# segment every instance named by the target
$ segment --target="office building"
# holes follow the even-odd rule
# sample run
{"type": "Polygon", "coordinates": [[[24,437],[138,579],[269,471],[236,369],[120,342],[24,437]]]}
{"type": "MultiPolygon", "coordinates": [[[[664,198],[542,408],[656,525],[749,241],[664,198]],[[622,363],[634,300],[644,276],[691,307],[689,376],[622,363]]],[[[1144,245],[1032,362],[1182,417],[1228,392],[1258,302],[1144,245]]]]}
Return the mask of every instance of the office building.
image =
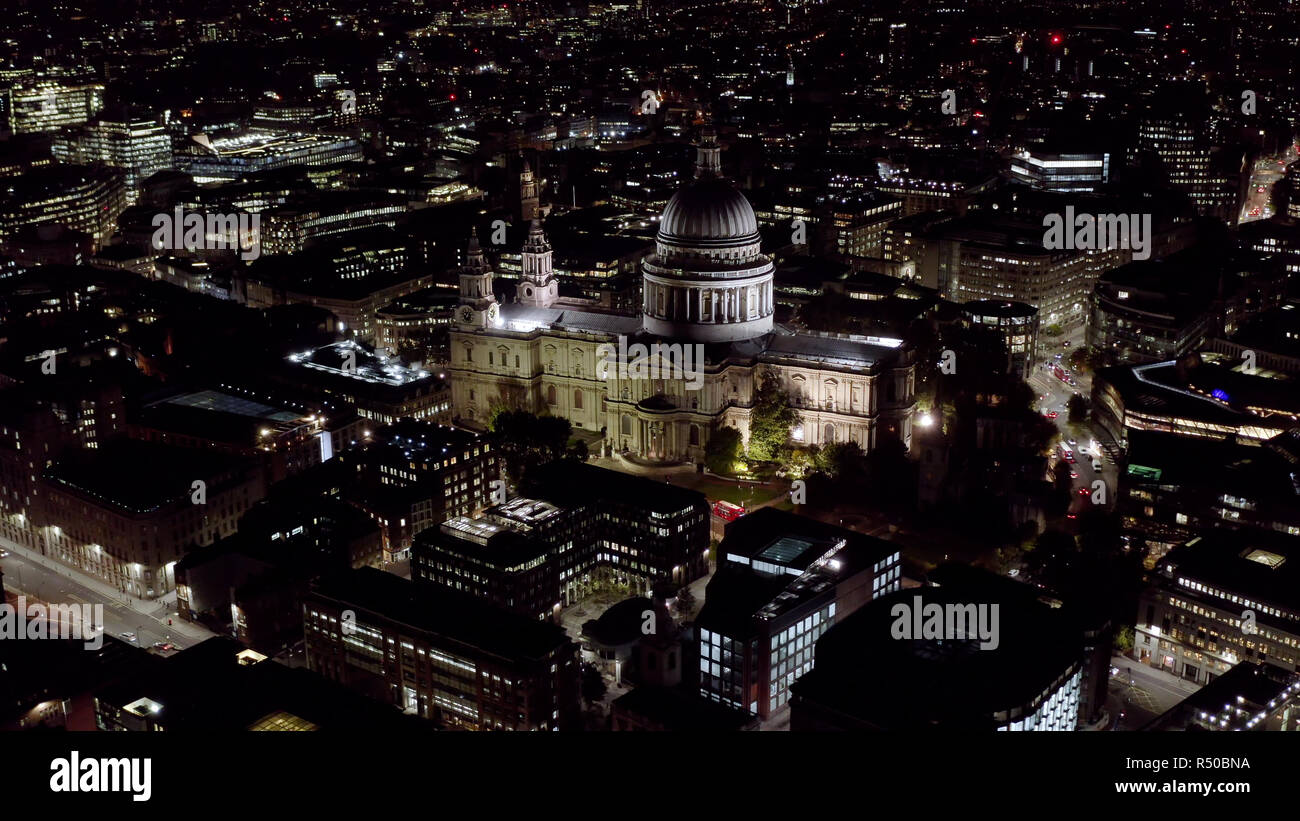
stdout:
{"type": "Polygon", "coordinates": [[[257,129],[251,129],[227,136],[211,137],[205,134],[193,135],[174,150],[174,162],[177,169],[191,175],[197,183],[232,181],[252,173],[296,166],[321,167],[363,160],[362,145],[350,137],[257,129]]]}
{"type": "Polygon", "coordinates": [[[489,521],[458,516],[418,533],[412,549],[412,579],[469,593],[501,608],[540,620],[550,619],[558,614],[556,563],[550,560],[551,546],[546,542],[489,521]]]}
{"type": "Polygon", "coordinates": [[[1296,571],[1300,539],[1294,536],[1258,531],[1233,533],[1211,529],[1180,544],[1156,563],[1150,584],[1139,600],[1133,653],[1139,661],[1196,684],[1208,684],[1242,662],[1269,664],[1294,674],[1300,654],[1300,599],[1296,571]]]}
{"type": "Polygon", "coordinates": [[[116,220],[128,204],[122,172],[115,169],[78,165],[55,165],[34,170],[11,180],[0,192],[0,240],[7,240],[24,227],[58,224],[91,235],[95,250],[107,244],[116,228],[116,220]]]}
{"type": "Polygon", "coordinates": [[[423,729],[410,724],[398,711],[376,704],[304,670],[287,667],[226,637],[211,638],[165,659],[136,650],[137,656],[114,678],[106,681],[94,692],[95,730],[114,732],[142,732],[323,731],[409,732],[423,729]]]}
{"type": "Polygon", "coordinates": [[[899,591],[875,600],[836,624],[816,642],[817,665],[791,685],[791,731],[911,731],[934,730],[987,732],[1074,731],[1077,725],[1085,650],[1084,638],[1063,612],[1039,600],[1038,588],[973,568],[944,566],[954,571],[940,584],[899,591]],[[940,607],[946,621],[935,637],[897,630],[899,619],[911,620],[917,608],[940,607]],[[966,613],[966,629],[979,608],[997,616],[984,622],[994,630],[979,633],[959,627],[951,613],[966,613]]]}
{"type": "Polygon", "coordinates": [[[830,628],[870,601],[901,588],[900,550],[888,542],[765,506],[730,523],[718,550],[718,568],[706,588],[705,604],[695,622],[699,638],[699,690],[702,697],[767,719],[787,704],[791,682],[815,667],[815,642],[830,628]]]}
{"type": "Polygon", "coordinates": [[[1111,181],[1111,160],[1109,152],[1060,153],[1047,151],[1040,146],[1034,146],[1019,152],[1013,156],[1010,166],[1011,175],[1014,180],[1038,189],[1069,192],[1094,191],[1111,181]]]}
{"type": "Polygon", "coordinates": [[[1271,665],[1243,661],[1184,699],[1151,722],[1139,729],[1146,732],[1175,732],[1198,731],[1221,732],[1256,731],[1300,731],[1300,678],[1271,665]]]}
{"type": "Polygon", "coordinates": [[[172,168],[171,138],[154,118],[140,114],[132,116],[125,112],[105,114],[83,127],[60,134],[54,141],[52,151],[54,157],[64,163],[89,165],[97,163],[124,171],[127,205],[137,202],[140,184],[152,174],[172,168]]]}
{"type": "Polygon", "coordinates": [[[1300,536],[1300,485],[1292,478],[1300,458],[1300,427],[1261,442],[1183,436],[1144,430],[1129,430],[1125,469],[1120,470],[1116,506],[1134,546],[1145,549],[1148,568],[1174,546],[1212,528],[1244,535],[1257,530],[1300,536]]]}
{"type": "Polygon", "coordinates": [[[1028,378],[1038,360],[1038,309],[1026,303],[990,300],[978,300],[963,304],[962,309],[963,318],[970,325],[994,330],[1004,339],[1008,354],[1006,373],[1028,378]]]}
{"type": "Polygon", "coordinates": [[[134,597],[150,600],[174,590],[173,566],[189,550],[235,532],[240,516],[264,494],[264,479],[257,463],[206,450],[183,449],[133,440],[119,439],[101,443],[100,447],[71,452],[48,469],[41,480],[41,503],[29,522],[41,534],[44,555],[95,577],[134,597]]]}
{"type": "Polygon", "coordinates": [[[84,124],[103,108],[105,87],[100,83],[59,82],[50,80],[18,84],[9,88],[5,94],[8,119],[8,130],[15,135],[56,132],[61,128],[84,124]]]}
{"type": "Polygon", "coordinates": [[[1294,427],[1300,414],[1300,395],[1296,391],[1293,377],[1261,370],[1252,375],[1240,372],[1238,362],[1218,363],[1211,358],[1194,353],[1175,361],[1103,368],[1094,374],[1092,393],[1093,418],[1100,430],[1124,448],[1130,430],[1163,431],[1190,438],[1225,439],[1236,437],[1239,441],[1262,443],[1294,427]]]}
{"type": "Polygon", "coordinates": [[[465,593],[419,585],[370,567],[318,581],[302,604],[308,668],[373,698],[450,728],[481,730],[574,730],[579,720],[579,664],[577,647],[559,626],[511,613],[465,593]]]}

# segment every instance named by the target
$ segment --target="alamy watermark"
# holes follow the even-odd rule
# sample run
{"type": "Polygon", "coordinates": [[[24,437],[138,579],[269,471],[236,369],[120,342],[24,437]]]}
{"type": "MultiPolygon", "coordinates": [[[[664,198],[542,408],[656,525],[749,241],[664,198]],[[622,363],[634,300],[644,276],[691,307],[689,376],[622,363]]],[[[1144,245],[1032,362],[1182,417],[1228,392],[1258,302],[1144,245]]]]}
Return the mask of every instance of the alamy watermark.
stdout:
{"type": "Polygon", "coordinates": [[[611,343],[604,343],[597,347],[597,373],[608,379],[618,378],[635,380],[646,379],[682,379],[686,390],[700,390],[703,386],[704,345],[700,344],[682,343],[667,344],[655,342],[649,345],[637,343],[628,346],[627,336],[619,335],[617,347],[611,343]]]}
{"type": "Polygon", "coordinates": [[[45,604],[38,602],[29,605],[25,596],[19,595],[15,606],[7,603],[0,605],[0,640],[15,640],[70,639],[83,641],[85,649],[98,650],[103,646],[103,632],[104,624],[102,604],[45,604]]]}
{"type": "Polygon", "coordinates": [[[1116,248],[1132,250],[1134,260],[1145,260],[1150,258],[1152,237],[1152,214],[1076,214],[1073,206],[1067,206],[1064,215],[1057,213],[1047,214],[1043,220],[1044,232],[1043,247],[1048,250],[1102,250],[1116,248]]]}
{"type": "Polygon", "coordinates": [[[199,213],[193,212],[187,214],[177,205],[173,213],[157,213],[150,223],[156,229],[152,238],[152,246],[157,250],[237,250],[242,260],[256,260],[260,255],[260,215],[244,213],[234,214],[199,213]]]}
{"type": "Polygon", "coordinates": [[[920,639],[957,640],[980,640],[980,650],[996,650],[1000,643],[999,622],[999,604],[923,603],[921,595],[915,595],[912,603],[900,602],[892,605],[891,614],[895,620],[890,628],[893,639],[908,640],[920,639]]]}
{"type": "Polygon", "coordinates": [[[119,792],[129,794],[134,802],[145,802],[151,799],[151,758],[81,758],[79,751],[74,750],[66,757],[54,758],[50,764],[51,775],[49,785],[51,792],[61,793],[72,792],[119,792]]]}

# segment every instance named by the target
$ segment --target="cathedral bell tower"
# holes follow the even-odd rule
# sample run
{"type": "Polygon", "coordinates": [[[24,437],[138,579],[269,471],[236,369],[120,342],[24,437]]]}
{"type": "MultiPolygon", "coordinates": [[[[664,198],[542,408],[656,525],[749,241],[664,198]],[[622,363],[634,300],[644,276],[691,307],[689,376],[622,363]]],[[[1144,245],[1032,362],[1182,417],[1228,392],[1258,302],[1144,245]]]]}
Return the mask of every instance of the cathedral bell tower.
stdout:
{"type": "Polygon", "coordinates": [[[518,191],[519,207],[519,217],[521,222],[536,220],[539,212],[540,200],[536,178],[530,164],[524,159],[522,170],[519,177],[518,191]]]}
{"type": "Polygon", "coordinates": [[[481,249],[475,228],[471,234],[466,253],[466,262],[459,271],[460,301],[454,316],[457,326],[464,329],[493,327],[496,323],[500,311],[493,290],[493,274],[481,249]]]}
{"type": "Polygon", "coordinates": [[[534,218],[531,223],[529,235],[522,249],[522,278],[517,293],[517,299],[519,303],[536,307],[550,307],[558,298],[558,283],[553,273],[553,252],[545,236],[539,219],[534,218]]]}

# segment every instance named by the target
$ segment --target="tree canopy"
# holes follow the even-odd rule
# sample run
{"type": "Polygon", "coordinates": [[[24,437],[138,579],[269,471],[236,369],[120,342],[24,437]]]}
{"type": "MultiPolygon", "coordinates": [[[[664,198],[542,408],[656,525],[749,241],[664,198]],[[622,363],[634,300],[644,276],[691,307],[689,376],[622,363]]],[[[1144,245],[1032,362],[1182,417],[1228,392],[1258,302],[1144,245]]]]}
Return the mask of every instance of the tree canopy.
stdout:
{"type": "Polygon", "coordinates": [[[789,398],[776,373],[772,371],[765,371],[759,388],[755,393],[753,410],[751,411],[748,456],[752,461],[767,462],[774,461],[780,451],[787,442],[792,428],[798,419],[798,412],[789,405],[789,398]]]}

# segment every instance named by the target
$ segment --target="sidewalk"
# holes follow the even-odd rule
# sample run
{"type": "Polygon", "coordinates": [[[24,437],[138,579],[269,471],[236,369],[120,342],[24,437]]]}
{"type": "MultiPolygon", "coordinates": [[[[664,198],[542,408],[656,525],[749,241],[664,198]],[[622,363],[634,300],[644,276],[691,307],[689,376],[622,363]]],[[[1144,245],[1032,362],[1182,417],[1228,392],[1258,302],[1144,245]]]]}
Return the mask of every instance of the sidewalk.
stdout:
{"type": "Polygon", "coordinates": [[[103,599],[104,602],[128,608],[143,616],[154,620],[168,629],[186,637],[193,643],[215,636],[211,631],[175,617],[176,594],[174,590],[157,599],[143,600],[128,595],[94,577],[39,554],[31,549],[8,540],[3,540],[5,549],[31,563],[63,576],[103,599]],[[172,624],[166,624],[170,617],[172,624]]]}
{"type": "Polygon", "coordinates": [[[1135,673],[1140,672],[1169,688],[1179,690],[1189,695],[1201,690],[1204,685],[1177,676],[1164,670],[1136,660],[1127,656],[1112,654],[1111,666],[1119,667],[1122,672],[1131,667],[1135,673]]]}
{"type": "Polygon", "coordinates": [[[642,465],[625,458],[621,453],[615,452],[612,456],[608,457],[593,456],[588,460],[590,464],[626,473],[654,478],[660,478],[668,474],[697,473],[697,468],[693,463],[689,463],[659,466],[655,465],[642,465]]]}

